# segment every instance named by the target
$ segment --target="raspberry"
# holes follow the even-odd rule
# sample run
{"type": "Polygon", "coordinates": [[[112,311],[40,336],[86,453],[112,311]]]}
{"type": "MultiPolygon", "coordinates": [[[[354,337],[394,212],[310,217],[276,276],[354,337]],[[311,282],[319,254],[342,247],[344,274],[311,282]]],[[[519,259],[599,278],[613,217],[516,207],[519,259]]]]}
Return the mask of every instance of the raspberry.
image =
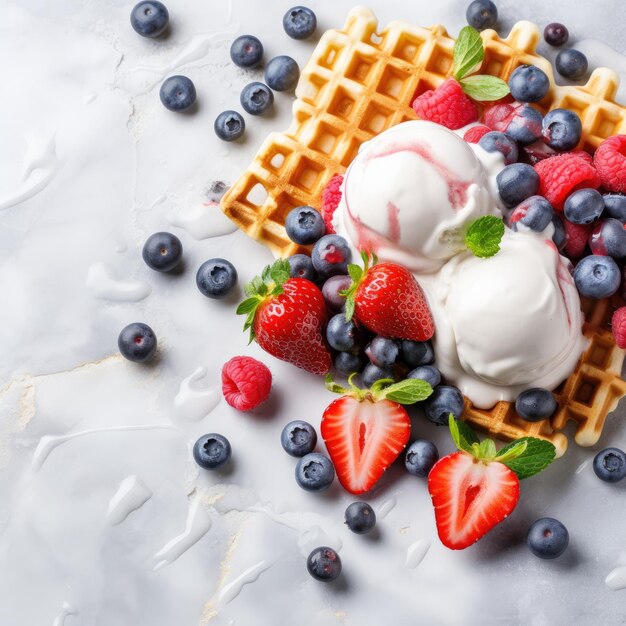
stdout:
{"type": "Polygon", "coordinates": [[[454,79],[448,79],[434,90],[428,90],[415,99],[412,106],[419,118],[440,124],[452,130],[460,128],[478,119],[477,111],[475,105],[463,91],[460,84],[454,79]]]}
{"type": "Polygon", "coordinates": [[[594,156],[594,164],[600,176],[603,186],[609,191],[626,193],[626,135],[616,135],[603,141],[597,149],[594,156]]]}
{"type": "Polygon", "coordinates": [[[540,184],[539,193],[545,197],[557,210],[562,211],[564,203],[568,195],[579,188],[598,188],[601,182],[598,173],[591,163],[586,153],[564,153],[547,158],[541,161],[534,166],[540,178],[540,184]]]}
{"type": "Polygon", "coordinates": [[[509,124],[518,111],[523,105],[520,103],[499,102],[485,108],[482,118],[483,123],[493,130],[504,132],[508,129],[509,124]]]}
{"type": "Polygon", "coordinates": [[[270,392],[272,377],[270,370],[265,364],[253,358],[244,356],[236,356],[229,360],[222,368],[222,391],[227,404],[240,411],[250,411],[266,400],[270,392]]]}
{"type": "Polygon", "coordinates": [[[340,188],[343,181],[343,176],[339,174],[335,174],[326,185],[322,192],[322,201],[321,212],[326,228],[326,234],[335,234],[335,231],[332,225],[332,218],[335,211],[338,206],[342,196],[340,188]]]}
{"type": "Polygon", "coordinates": [[[626,348],[626,306],[622,306],[615,311],[612,317],[612,332],[618,347],[623,349],[626,348]]]}
{"type": "Polygon", "coordinates": [[[490,127],[483,125],[478,125],[472,127],[467,130],[463,136],[464,140],[469,143],[478,143],[481,138],[487,133],[491,131],[490,127]]]}
{"type": "Polygon", "coordinates": [[[591,226],[571,223],[567,219],[562,221],[565,227],[566,239],[564,250],[567,256],[571,259],[577,259],[583,256],[585,251],[591,228],[591,226]]]}

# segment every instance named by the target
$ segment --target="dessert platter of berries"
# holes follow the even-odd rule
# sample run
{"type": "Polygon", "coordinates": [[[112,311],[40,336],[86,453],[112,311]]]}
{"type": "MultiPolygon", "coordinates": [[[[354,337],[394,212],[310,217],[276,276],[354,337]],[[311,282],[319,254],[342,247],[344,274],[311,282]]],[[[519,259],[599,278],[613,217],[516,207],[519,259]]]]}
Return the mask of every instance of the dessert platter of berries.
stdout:
{"type": "Polygon", "coordinates": [[[0,103],[7,124],[0,148],[0,285],[4,298],[0,335],[0,625],[332,625],[624,624],[626,608],[626,380],[621,376],[626,346],[626,87],[623,29],[626,7],[620,0],[592,4],[442,0],[437,3],[373,2],[370,9],[343,1],[296,6],[278,0],[213,3],[108,0],[102,3],[7,1],[1,41],[12,95],[0,103]]]}

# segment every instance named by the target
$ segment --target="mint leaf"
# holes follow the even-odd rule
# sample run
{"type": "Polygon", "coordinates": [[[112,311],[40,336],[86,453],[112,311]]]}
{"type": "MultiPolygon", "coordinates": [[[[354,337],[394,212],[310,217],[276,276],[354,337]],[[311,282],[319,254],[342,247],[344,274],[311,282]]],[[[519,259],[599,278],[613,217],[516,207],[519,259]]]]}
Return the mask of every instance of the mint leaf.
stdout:
{"type": "Polygon", "coordinates": [[[491,101],[498,100],[509,94],[510,90],[506,82],[497,77],[489,75],[476,75],[463,78],[459,81],[464,92],[471,98],[478,101],[491,101]]]}
{"type": "Polygon", "coordinates": [[[504,224],[502,219],[491,215],[487,215],[474,220],[469,227],[465,237],[465,243],[475,256],[482,258],[490,257],[496,254],[500,249],[500,242],[504,234],[504,224]]]}
{"type": "Polygon", "coordinates": [[[501,449],[496,460],[501,462],[515,472],[520,480],[530,477],[540,472],[548,466],[554,459],[556,455],[556,450],[553,444],[548,441],[531,437],[525,437],[515,441],[501,449]],[[517,445],[522,442],[526,442],[526,450],[516,458],[506,460],[506,455],[517,445]]]}
{"type": "Polygon", "coordinates": [[[453,49],[453,61],[452,74],[458,81],[477,69],[481,63],[484,57],[484,52],[482,40],[479,32],[470,26],[466,26],[460,32],[453,49]]]}
{"type": "Polygon", "coordinates": [[[416,379],[406,379],[402,381],[391,385],[381,390],[374,393],[375,400],[385,399],[396,402],[400,404],[411,404],[426,399],[432,394],[433,390],[430,384],[424,380],[416,379]]]}

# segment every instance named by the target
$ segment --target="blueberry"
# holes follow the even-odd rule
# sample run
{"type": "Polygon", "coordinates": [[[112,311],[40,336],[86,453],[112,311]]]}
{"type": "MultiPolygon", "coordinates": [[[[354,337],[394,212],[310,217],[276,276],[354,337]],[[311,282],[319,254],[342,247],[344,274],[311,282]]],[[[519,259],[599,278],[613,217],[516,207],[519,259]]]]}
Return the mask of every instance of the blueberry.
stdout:
{"type": "Polygon", "coordinates": [[[506,129],[505,134],[524,147],[533,143],[541,137],[542,127],[542,114],[536,109],[527,103],[517,109],[506,129]]]}
{"type": "Polygon", "coordinates": [[[441,385],[434,389],[433,394],[423,402],[424,413],[428,419],[436,424],[443,425],[447,425],[449,420],[449,414],[452,413],[455,418],[460,418],[464,409],[464,401],[463,396],[459,389],[453,386],[441,385]]]}
{"type": "Polygon", "coordinates": [[[165,5],[156,0],[147,0],[137,3],[132,10],[130,19],[132,28],[140,35],[146,37],[157,37],[165,31],[168,25],[169,19],[169,14],[165,5]]]}
{"type": "Polygon", "coordinates": [[[283,18],[283,26],[286,33],[289,37],[299,40],[309,38],[314,32],[317,25],[316,15],[311,9],[301,6],[296,6],[287,11],[283,18]]]}
{"type": "Polygon", "coordinates": [[[511,215],[511,228],[516,231],[522,228],[518,225],[522,225],[528,229],[535,232],[543,232],[552,221],[554,214],[553,208],[549,201],[542,196],[534,195],[520,203],[514,210],[511,215]]]}
{"type": "Polygon", "coordinates": [[[329,547],[322,546],[315,549],[311,552],[307,559],[307,569],[310,575],[315,579],[321,582],[330,582],[338,578],[341,573],[342,567],[341,560],[336,551],[329,547]]]}
{"type": "Polygon", "coordinates": [[[545,142],[552,148],[559,151],[566,151],[571,150],[578,145],[582,134],[582,124],[580,118],[575,112],[565,109],[553,109],[547,113],[542,122],[542,135],[545,142]]]}
{"type": "Polygon", "coordinates": [[[556,558],[562,554],[568,546],[569,540],[569,535],[565,526],[559,521],[552,518],[547,517],[536,520],[530,527],[527,536],[527,544],[533,554],[538,557],[544,559],[551,559],[556,558]]]}
{"type": "Polygon", "coordinates": [[[626,255],[626,231],[621,221],[613,218],[607,218],[600,220],[591,233],[589,239],[590,248],[593,254],[603,255],[607,255],[616,259],[623,259],[626,255]]]}
{"type": "Polygon", "coordinates": [[[559,251],[563,249],[567,241],[566,231],[561,217],[555,212],[552,218],[552,223],[554,227],[554,232],[552,238],[553,241],[559,251]]]}
{"type": "Polygon", "coordinates": [[[259,82],[252,82],[245,86],[242,91],[240,97],[240,101],[243,108],[246,112],[252,115],[260,115],[268,111],[274,103],[274,97],[273,93],[269,87],[263,83],[259,82]]]}
{"type": "Polygon", "coordinates": [[[327,233],[324,221],[319,211],[309,206],[300,206],[291,210],[287,216],[285,222],[285,229],[289,238],[295,243],[305,245],[314,243],[327,233]]]}
{"type": "Polygon", "coordinates": [[[605,194],[603,198],[605,209],[604,213],[609,217],[617,219],[623,224],[626,223],[626,195],[616,194],[605,194]]]}
{"type": "Polygon", "coordinates": [[[347,375],[360,371],[364,365],[364,358],[359,354],[355,354],[348,352],[339,352],[335,358],[334,365],[336,370],[342,374],[347,375]]]}
{"type": "Polygon", "coordinates": [[[531,388],[520,393],[515,402],[515,408],[518,415],[527,421],[532,422],[540,421],[551,417],[557,409],[557,403],[555,398],[549,390],[541,388],[531,388]]]}
{"type": "Polygon", "coordinates": [[[330,346],[336,350],[341,351],[348,351],[353,349],[357,343],[357,330],[353,321],[347,321],[344,313],[339,313],[331,318],[328,323],[326,330],[326,338],[330,346]]]}
{"type": "Polygon", "coordinates": [[[333,481],[335,476],[335,470],[329,458],[322,454],[312,452],[300,458],[296,466],[295,473],[296,481],[301,488],[307,491],[317,492],[327,489],[333,481]]]}
{"type": "Polygon", "coordinates": [[[413,369],[406,376],[407,379],[417,379],[427,381],[433,388],[441,383],[441,374],[437,367],[430,365],[423,365],[413,369]]]}
{"type": "Polygon", "coordinates": [[[368,345],[365,351],[371,363],[380,367],[390,366],[394,364],[399,354],[399,346],[395,340],[380,336],[376,336],[368,345]]]}
{"type": "Polygon", "coordinates": [[[598,453],[594,458],[593,463],[593,468],[595,473],[601,480],[612,483],[621,481],[626,477],[626,453],[620,449],[616,448],[606,448],[598,453]]]}
{"type": "Polygon", "coordinates": [[[422,365],[430,364],[434,362],[434,352],[432,344],[430,341],[421,342],[408,340],[401,340],[401,347],[402,357],[407,366],[413,368],[422,365]]]}
{"type": "Polygon", "coordinates": [[[361,377],[361,381],[364,387],[370,387],[377,381],[381,379],[394,379],[394,374],[392,369],[388,367],[382,368],[371,363],[369,363],[364,367],[361,377]]]}
{"type": "Polygon", "coordinates": [[[574,271],[574,280],[577,288],[580,294],[586,297],[598,299],[609,297],[615,293],[619,287],[621,282],[621,276],[619,268],[616,263],[611,257],[598,255],[589,255],[578,262],[574,271]]]}
{"type": "Polygon", "coordinates": [[[516,68],[511,75],[509,79],[508,84],[511,94],[515,100],[526,103],[531,102],[537,102],[543,99],[546,95],[549,89],[550,85],[548,77],[541,69],[533,65],[523,65],[516,68]]]}
{"type": "Polygon", "coordinates": [[[230,52],[231,60],[238,66],[242,68],[253,68],[258,66],[261,62],[264,50],[261,41],[257,38],[251,35],[242,35],[234,40],[231,45],[230,52]]]}
{"type": "Polygon", "coordinates": [[[162,103],[168,110],[175,111],[183,111],[188,109],[196,102],[196,90],[194,84],[187,76],[176,75],[167,78],[160,87],[160,99],[162,103]]]}
{"type": "Polygon", "coordinates": [[[497,175],[496,179],[499,195],[506,207],[512,208],[516,206],[526,199],[538,193],[539,187],[539,176],[532,166],[524,163],[518,163],[509,165],[501,170],[497,175]]]}
{"type": "Polygon", "coordinates": [[[131,361],[136,362],[147,362],[153,357],[156,352],[157,346],[157,339],[152,329],[147,324],[135,322],[130,324],[123,328],[118,337],[118,347],[122,356],[131,361]]]}
{"type": "Polygon", "coordinates": [[[193,449],[193,456],[197,464],[204,469],[213,470],[223,467],[229,460],[231,456],[231,445],[227,438],[222,435],[215,433],[212,433],[201,436],[195,443],[193,449]]]}
{"type": "Polygon", "coordinates": [[[557,47],[563,45],[568,41],[569,35],[569,31],[563,24],[557,23],[549,23],[544,30],[544,39],[549,45],[557,47]]]}
{"type": "Polygon", "coordinates": [[[209,298],[216,299],[222,298],[226,296],[232,291],[236,284],[238,277],[235,267],[227,260],[220,258],[214,258],[203,263],[198,270],[196,276],[196,283],[198,288],[202,294],[209,298]]]}
{"type": "Polygon", "coordinates": [[[296,254],[287,258],[290,268],[290,276],[294,278],[303,278],[311,281],[315,281],[317,277],[317,273],[314,268],[310,257],[305,254],[296,254]]]}
{"type": "Polygon", "coordinates": [[[490,0],[474,0],[468,7],[466,11],[466,18],[469,25],[478,30],[482,30],[493,27],[497,21],[498,14],[496,5],[490,0]]]}
{"type": "Polygon", "coordinates": [[[274,91],[286,91],[295,87],[300,75],[299,67],[294,59],[286,55],[282,55],[273,58],[268,62],[265,71],[265,81],[274,91]]]}
{"type": "Polygon", "coordinates": [[[587,188],[574,191],[566,200],[564,206],[564,214],[566,219],[571,222],[577,224],[590,224],[599,218],[604,209],[604,201],[600,193],[594,189],[587,188]]]}
{"type": "Polygon", "coordinates": [[[432,442],[425,440],[415,440],[407,449],[405,459],[405,467],[410,474],[421,477],[427,477],[430,471],[439,458],[438,448],[432,442]]]}
{"type": "Polygon", "coordinates": [[[578,80],[584,77],[588,68],[588,62],[586,56],[580,51],[573,49],[566,49],[558,53],[555,62],[556,69],[562,76],[571,80],[578,80]]]}
{"type": "Polygon", "coordinates": [[[345,523],[351,531],[357,534],[365,534],[369,532],[375,527],[376,521],[376,516],[374,510],[368,503],[361,501],[357,501],[350,504],[345,511],[345,523]]]}
{"type": "Polygon", "coordinates": [[[219,114],[214,123],[214,131],[218,137],[224,141],[230,142],[238,139],[244,134],[245,128],[245,122],[240,113],[232,110],[228,110],[219,114]]]}
{"type": "Polygon", "coordinates": [[[516,143],[504,133],[497,131],[490,131],[481,137],[478,143],[482,148],[488,152],[499,152],[503,155],[505,165],[509,165],[516,162],[518,158],[518,148],[516,143]]]}
{"type": "Polygon", "coordinates": [[[172,270],[181,262],[183,250],[180,240],[173,234],[166,232],[158,232],[151,235],[144,244],[142,252],[142,256],[144,261],[151,269],[162,272],[167,272],[172,270]]]}
{"type": "Polygon", "coordinates": [[[327,279],[322,286],[322,293],[328,307],[332,310],[337,311],[341,311],[345,304],[345,297],[340,295],[339,293],[348,289],[352,283],[352,279],[347,275],[335,275],[327,279]]]}
{"type": "Polygon", "coordinates": [[[325,277],[329,277],[338,274],[347,274],[347,264],[350,263],[352,256],[351,250],[348,243],[342,236],[332,234],[322,236],[315,244],[311,256],[314,267],[320,276],[325,277]]]}
{"type": "Polygon", "coordinates": [[[317,442],[317,435],[313,426],[307,422],[302,420],[295,420],[288,423],[283,429],[281,435],[281,444],[284,450],[290,455],[296,457],[301,457],[312,452],[317,442]]]}

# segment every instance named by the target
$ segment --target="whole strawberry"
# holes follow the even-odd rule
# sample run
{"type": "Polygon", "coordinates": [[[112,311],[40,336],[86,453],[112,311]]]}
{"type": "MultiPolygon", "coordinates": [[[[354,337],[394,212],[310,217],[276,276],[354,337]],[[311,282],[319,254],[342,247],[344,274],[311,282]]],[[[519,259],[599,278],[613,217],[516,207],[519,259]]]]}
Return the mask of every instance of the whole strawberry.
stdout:
{"type": "Polygon", "coordinates": [[[434,323],[425,297],[421,288],[409,270],[402,266],[391,262],[377,263],[376,256],[371,257],[374,264],[370,266],[369,254],[362,252],[364,265],[362,269],[356,265],[350,265],[348,269],[353,282],[346,294],[346,317],[348,321],[354,315],[362,325],[372,332],[393,339],[405,339],[419,341],[430,339],[434,333],[434,323]]]}
{"type": "Polygon", "coordinates": [[[250,329],[250,342],[254,339],[269,354],[314,374],[322,375],[328,372],[331,366],[331,355],[323,336],[327,320],[326,306],[321,292],[316,285],[307,279],[289,277],[289,263],[281,258],[271,266],[267,266],[260,277],[256,277],[244,288],[247,298],[237,307],[237,314],[247,314],[244,330],[250,329]]]}

